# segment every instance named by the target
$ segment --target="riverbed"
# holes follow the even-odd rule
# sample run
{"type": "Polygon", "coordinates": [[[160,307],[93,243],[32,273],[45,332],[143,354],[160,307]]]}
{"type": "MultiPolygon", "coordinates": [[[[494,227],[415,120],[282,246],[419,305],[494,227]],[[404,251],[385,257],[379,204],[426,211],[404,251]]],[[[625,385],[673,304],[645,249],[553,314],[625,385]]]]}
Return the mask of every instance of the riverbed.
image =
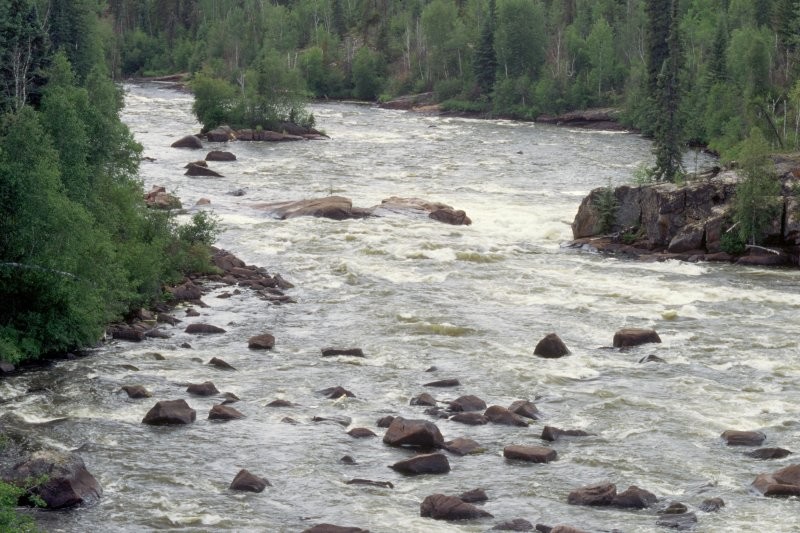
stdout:
{"type": "Polygon", "coordinates": [[[200,128],[191,113],[192,96],[157,84],[127,86],[123,118],[144,148],[141,176],[146,189],[158,184],[175,193],[189,210],[213,209],[224,230],[217,245],[292,282],[292,304],[274,305],[247,292],[217,299],[229,286],[213,287],[200,314],[166,330],[173,337],[140,343],[112,342],[83,357],[0,381],[4,420],[38,444],[78,451],[105,491],[100,504],[67,512],[33,514],[45,531],[299,531],[321,522],[361,527],[374,532],[481,532],[514,517],[551,525],[565,523],[593,531],[657,532],[655,509],[677,500],[698,513],[697,531],[794,531],[800,502],[759,497],[748,488],[756,475],[798,461],[790,458],[766,462],[745,457],[743,448],[726,446],[719,436],[727,428],[766,432],[766,444],[800,452],[800,364],[797,335],[800,277],[796,269],[745,268],[724,264],[628,261],[563,247],[571,238],[570,224],[583,197],[594,187],[630,183],[637,167],[650,161],[650,142],[634,134],[578,130],[511,121],[452,118],[325,102],[311,105],[317,124],[331,139],[290,143],[206,143],[207,148],[234,151],[237,162],[209,164],[224,178],[184,177],[183,166],[207,153],[170,148],[171,142],[200,128]],[[459,227],[402,215],[342,221],[314,218],[272,219],[255,204],[332,195],[344,195],[363,208],[395,195],[440,201],[467,212],[474,224],[459,227]],[[388,414],[435,421],[446,438],[471,437],[487,450],[479,455],[450,456],[450,474],[406,477],[386,467],[411,455],[383,444],[375,421],[388,414]],[[502,407],[522,398],[535,401],[544,418],[528,427],[472,426],[428,417],[409,400],[424,391],[443,401],[471,393],[502,407]],[[654,509],[639,512],[567,506],[566,497],[573,488],[605,481],[645,488],[660,497],[654,509]],[[455,495],[481,486],[490,498],[482,507],[496,517],[449,524],[419,517],[420,501],[433,492],[455,495]],[[523,466],[503,459],[503,447],[512,444],[545,445],[539,438],[543,425],[588,431],[595,436],[555,441],[556,462],[523,466]],[[220,424],[205,419],[218,398],[189,397],[184,384],[208,380],[242,398],[235,406],[247,418],[220,424]],[[198,412],[198,422],[186,427],[149,427],[140,421],[156,400],[185,398],[198,412]],[[664,342],[622,351],[610,349],[614,332],[623,327],[655,328],[664,342]],[[227,488],[241,467],[269,479],[272,485],[260,494],[236,493],[227,488]],[[573,353],[557,360],[533,357],[535,343],[552,331],[558,334],[573,353]],[[316,416],[351,416],[351,427],[369,427],[379,438],[353,439],[339,423],[311,421],[316,416]],[[276,336],[275,348],[267,353],[247,350],[247,338],[267,331],[276,336]],[[194,320],[223,326],[227,334],[197,337],[182,332],[194,320]],[[326,346],[361,347],[366,357],[320,357],[326,346]],[[150,400],[132,400],[118,390],[126,384],[143,384],[154,393],[150,400]],[[329,401],[316,391],[341,384],[356,397],[329,401]],[[727,505],[717,514],[695,511],[701,500],[721,496],[727,505]],[[394,489],[345,485],[352,477],[392,482],[394,489]],[[422,385],[446,377],[460,380],[457,388],[433,389],[422,385]],[[215,355],[238,369],[227,373],[204,364],[215,355]],[[276,409],[265,404],[283,398],[298,406],[276,409]],[[663,358],[665,363],[638,363],[649,354],[663,358]],[[344,454],[354,457],[356,466],[339,462],[344,454]],[[192,207],[201,197],[211,200],[208,207],[192,207]]]}

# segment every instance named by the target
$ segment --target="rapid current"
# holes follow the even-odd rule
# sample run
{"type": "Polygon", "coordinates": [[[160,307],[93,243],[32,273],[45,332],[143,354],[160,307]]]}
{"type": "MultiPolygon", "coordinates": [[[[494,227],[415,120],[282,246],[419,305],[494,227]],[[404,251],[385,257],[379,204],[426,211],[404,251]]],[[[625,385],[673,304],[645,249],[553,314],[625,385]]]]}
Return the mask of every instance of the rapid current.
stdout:
{"type": "MultiPolygon", "coordinates": [[[[192,95],[156,85],[127,85],[123,118],[144,148],[141,176],[146,189],[162,184],[189,206],[206,197],[223,226],[218,245],[296,285],[287,292],[297,303],[272,305],[247,292],[220,300],[221,285],[206,296],[201,318],[188,318],[177,308],[182,324],[167,330],[173,337],[140,343],[112,342],[83,357],[0,380],[3,420],[41,445],[78,451],[105,491],[99,504],[65,512],[32,512],[43,530],[72,532],[207,531],[298,532],[323,521],[378,532],[483,532],[514,517],[551,525],[565,523],[591,531],[658,532],[656,509],[678,500],[698,513],[697,532],[799,531],[800,501],[759,497],[749,487],[755,476],[798,460],[760,461],[746,457],[743,448],[726,446],[719,436],[726,429],[759,430],[767,434],[766,444],[800,452],[800,365],[797,330],[800,301],[800,275],[796,269],[746,268],[723,264],[625,261],[561,246],[571,239],[570,224],[583,197],[594,187],[631,182],[636,167],[651,160],[651,143],[634,134],[575,130],[514,121],[449,118],[342,103],[312,104],[317,124],[331,139],[290,143],[231,143],[206,147],[234,151],[237,162],[211,164],[224,178],[184,177],[183,165],[206,154],[169,147],[174,140],[200,129],[191,112],[192,95]],[[314,218],[273,220],[253,204],[331,195],[349,196],[357,207],[370,207],[391,196],[418,197],[464,209],[474,224],[457,227],[422,218],[399,216],[342,221],[314,218]],[[411,454],[382,444],[376,420],[390,414],[434,420],[447,440],[462,436],[479,441],[485,453],[450,457],[450,474],[406,477],[386,467],[411,454]],[[408,401],[423,391],[443,401],[471,393],[502,407],[518,399],[534,400],[545,418],[526,428],[493,425],[473,426],[429,418],[408,401]],[[645,488],[660,497],[654,510],[628,511],[567,505],[566,495],[577,487],[606,481],[645,488]],[[420,517],[420,501],[434,492],[455,495],[481,486],[490,498],[482,507],[496,518],[450,523],[420,517]],[[234,406],[247,418],[220,424],[205,419],[209,408],[220,399],[188,397],[184,383],[208,380],[243,399],[234,406]],[[199,415],[191,426],[150,427],[140,421],[156,400],[185,398],[199,415]],[[501,449],[510,444],[551,445],[559,458],[550,464],[519,464],[505,461],[501,449]],[[664,342],[622,351],[610,349],[614,332],[624,327],[656,328],[664,342]],[[260,494],[232,492],[227,487],[241,467],[269,479],[273,485],[260,494]],[[573,353],[558,360],[533,357],[534,345],[549,332],[557,332],[573,353]],[[371,427],[380,437],[354,440],[337,423],[312,423],[314,415],[350,416],[354,427],[371,427]],[[544,425],[587,431],[596,435],[545,443],[538,438],[544,425]],[[194,320],[227,328],[226,335],[199,337],[182,332],[194,320]],[[247,338],[266,331],[275,335],[275,348],[267,353],[247,350],[247,338]],[[320,357],[321,347],[361,347],[366,357],[320,357]],[[144,384],[154,398],[133,401],[118,390],[125,384],[144,384]],[[334,402],[316,392],[340,384],[357,396],[334,402]],[[727,505],[716,514],[696,511],[697,504],[709,497],[722,497],[727,505]],[[353,477],[392,482],[394,489],[344,484],[353,477]],[[456,377],[462,384],[454,389],[426,389],[423,383],[456,377]],[[228,373],[204,364],[215,355],[239,369],[228,373]],[[278,409],[265,406],[279,397],[298,406],[278,409]],[[666,363],[638,363],[652,353],[666,363]],[[355,457],[356,465],[341,464],[343,455],[355,457]]],[[[689,156],[688,168],[711,163],[689,156]]]]}

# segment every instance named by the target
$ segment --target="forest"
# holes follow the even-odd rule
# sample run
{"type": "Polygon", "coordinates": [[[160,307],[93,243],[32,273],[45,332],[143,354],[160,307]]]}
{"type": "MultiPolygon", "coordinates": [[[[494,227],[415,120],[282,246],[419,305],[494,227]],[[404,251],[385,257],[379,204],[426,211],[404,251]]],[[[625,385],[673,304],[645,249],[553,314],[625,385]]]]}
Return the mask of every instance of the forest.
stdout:
{"type": "Polygon", "coordinates": [[[595,107],[617,107],[623,124],[653,136],[661,118],[653,99],[671,24],[653,19],[674,11],[676,94],[675,126],[681,144],[702,145],[733,159],[737,145],[756,126],[775,150],[795,150],[800,142],[800,86],[797,82],[800,56],[800,3],[793,0],[528,0],[289,0],[268,2],[261,0],[110,0],[108,15],[114,42],[107,59],[116,77],[149,76],[179,72],[195,73],[207,86],[210,78],[230,93],[266,90],[283,96],[375,100],[431,91],[444,109],[523,119],[595,107]]]}

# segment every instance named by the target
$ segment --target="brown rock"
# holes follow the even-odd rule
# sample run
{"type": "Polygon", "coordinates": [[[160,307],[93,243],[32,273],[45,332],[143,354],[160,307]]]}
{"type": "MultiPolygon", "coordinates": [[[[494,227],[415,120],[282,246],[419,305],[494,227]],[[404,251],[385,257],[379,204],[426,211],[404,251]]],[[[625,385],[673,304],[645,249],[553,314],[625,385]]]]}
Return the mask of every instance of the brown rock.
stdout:
{"type": "Polygon", "coordinates": [[[583,487],[576,489],[568,494],[567,503],[573,505],[602,506],[606,506],[610,505],[616,495],[616,485],[609,483],[600,484],[583,487]]]}
{"type": "Polygon", "coordinates": [[[350,417],[342,415],[331,415],[323,416],[315,415],[312,419],[313,422],[331,422],[346,427],[350,425],[352,421],[350,417]]]}
{"type": "Polygon", "coordinates": [[[189,135],[182,138],[172,143],[171,147],[176,148],[202,149],[203,147],[202,141],[197,137],[193,135],[189,135]]]}
{"type": "Polygon", "coordinates": [[[190,168],[190,166],[195,165],[197,166],[208,167],[208,165],[206,161],[200,160],[199,161],[191,162],[184,166],[184,170],[190,168]]]}
{"type": "Polygon", "coordinates": [[[533,354],[545,358],[559,358],[570,353],[567,347],[561,339],[554,333],[550,333],[538,342],[533,354]]]}
{"type": "Polygon", "coordinates": [[[424,420],[409,420],[397,417],[392,421],[383,438],[383,442],[391,446],[399,446],[426,448],[440,448],[444,445],[444,441],[441,432],[435,424],[424,420]]]}
{"type": "Polygon", "coordinates": [[[751,485],[765,496],[800,496],[800,464],[793,464],[779,470],[770,474],[759,474],[751,485]]]}
{"type": "Polygon", "coordinates": [[[422,393],[410,399],[410,405],[417,406],[436,406],[437,402],[433,396],[427,393],[422,393]]]}
{"type": "Polygon", "coordinates": [[[485,451],[475,440],[460,437],[444,443],[443,448],[447,451],[456,455],[462,456],[485,451]]]}
{"type": "Polygon", "coordinates": [[[97,481],[87,469],[81,457],[74,453],[51,450],[42,450],[34,453],[26,459],[14,466],[10,476],[9,481],[27,484],[36,483],[29,491],[43,500],[47,509],[60,509],[74,506],[80,504],[97,502],[102,494],[102,489],[97,481]]]}
{"type": "Polygon", "coordinates": [[[208,365],[214,366],[217,368],[225,370],[236,370],[235,368],[223,360],[216,357],[213,357],[208,363],[208,365]]]}
{"type": "Polygon", "coordinates": [[[513,413],[504,407],[495,405],[490,407],[483,414],[488,418],[490,422],[497,424],[522,427],[528,427],[528,422],[520,416],[513,413]]]}
{"type": "Polygon", "coordinates": [[[434,453],[432,454],[426,454],[418,455],[408,459],[397,462],[389,467],[396,471],[409,475],[432,474],[442,474],[450,472],[449,462],[446,456],[440,453],[434,453]]]}
{"type": "Polygon", "coordinates": [[[251,349],[271,349],[274,347],[275,339],[273,335],[269,334],[264,334],[252,337],[248,341],[248,347],[251,349]]]}
{"type": "Polygon", "coordinates": [[[548,463],[557,459],[557,452],[550,448],[535,446],[509,445],[505,447],[503,451],[504,457],[508,459],[537,463],[548,463]]]}
{"type": "Polygon", "coordinates": [[[210,205],[211,203],[210,199],[206,198],[202,198],[198,199],[195,205],[198,206],[210,205]]]}
{"type": "Polygon", "coordinates": [[[221,405],[214,405],[211,409],[208,416],[208,420],[232,420],[245,418],[245,415],[233,408],[225,405],[219,404],[221,405]]]}
{"type": "Polygon", "coordinates": [[[445,520],[449,521],[475,519],[493,516],[491,514],[471,504],[464,502],[458,498],[441,494],[434,494],[425,498],[420,507],[420,516],[432,518],[438,520],[445,520]]]}
{"type": "Polygon", "coordinates": [[[478,397],[473,395],[464,395],[450,402],[448,409],[453,412],[482,411],[488,407],[485,401],[478,397]]]}
{"type": "Polygon", "coordinates": [[[226,333],[225,329],[209,324],[197,323],[193,323],[188,325],[185,330],[186,333],[193,334],[217,334],[226,333]]]}
{"type": "Polygon", "coordinates": [[[218,151],[210,151],[205,158],[206,161],[223,162],[227,162],[234,161],[237,159],[235,154],[227,151],[218,151]]]}
{"type": "Polygon", "coordinates": [[[463,413],[459,413],[455,415],[450,417],[451,421],[465,424],[470,425],[484,425],[488,423],[489,419],[481,413],[477,412],[467,412],[463,413]]]}
{"type": "Polygon", "coordinates": [[[120,388],[125,391],[129,398],[135,399],[148,398],[152,396],[152,395],[144,386],[140,385],[127,385],[120,388]]]}
{"type": "Polygon", "coordinates": [[[139,329],[123,324],[124,325],[119,325],[109,328],[109,332],[113,339],[122,340],[133,342],[142,342],[146,337],[145,332],[139,329]]]}
{"type": "Polygon", "coordinates": [[[562,437],[578,437],[593,436],[593,434],[582,430],[564,430],[546,425],[543,429],[540,439],[552,442],[557,440],[562,437]]]}
{"type": "Polygon", "coordinates": [[[295,404],[287,400],[280,399],[276,399],[265,405],[268,407],[275,407],[273,408],[282,407],[291,407],[295,405],[295,404]]]}
{"type": "Polygon", "coordinates": [[[201,396],[211,396],[219,394],[219,391],[211,381],[207,381],[202,383],[196,384],[189,384],[187,387],[186,392],[194,395],[201,396]]]}
{"type": "Polygon", "coordinates": [[[651,329],[631,328],[625,328],[616,332],[613,339],[613,345],[615,348],[624,347],[630,347],[648,343],[661,343],[661,340],[656,331],[651,329]]]}
{"type": "Polygon", "coordinates": [[[152,425],[185,424],[189,424],[195,421],[196,417],[196,411],[189,406],[184,399],[177,400],[167,400],[157,402],[143,418],[142,423],[152,425]]]}
{"type": "Polygon", "coordinates": [[[393,416],[389,415],[384,417],[383,417],[376,422],[376,426],[380,428],[388,428],[394,420],[396,418],[393,416]]]}
{"type": "Polygon", "coordinates": [[[190,163],[184,175],[188,176],[199,177],[223,177],[221,174],[211,169],[206,166],[190,163]]]}
{"type": "Polygon", "coordinates": [[[631,486],[623,492],[616,495],[613,499],[611,503],[612,506],[620,508],[633,509],[643,509],[648,507],[656,502],[657,498],[653,493],[635,486],[631,486]]]}
{"type": "Polygon", "coordinates": [[[451,207],[446,209],[439,209],[432,212],[427,216],[431,219],[448,224],[455,225],[471,225],[472,221],[463,210],[453,210],[451,207]]]}
{"type": "Polygon", "coordinates": [[[173,316],[166,313],[159,313],[156,319],[158,323],[164,323],[169,324],[175,326],[182,321],[173,316]]]}
{"type": "Polygon", "coordinates": [[[667,528],[680,530],[682,531],[694,529],[698,521],[695,513],[685,513],[681,514],[674,514],[660,515],[658,520],[656,521],[656,525],[667,528]]]}
{"type": "Polygon", "coordinates": [[[537,407],[532,402],[525,400],[516,400],[507,408],[512,412],[520,416],[536,420],[541,419],[541,414],[537,407]]]}
{"type": "Polygon", "coordinates": [[[326,397],[330,399],[337,399],[344,396],[349,397],[355,397],[355,394],[348,390],[340,386],[336,386],[319,391],[319,393],[326,397]]]}
{"type": "Polygon", "coordinates": [[[351,437],[356,438],[362,438],[377,437],[377,434],[371,430],[367,428],[360,427],[358,428],[353,428],[347,432],[351,437]]]}
{"type": "Polygon", "coordinates": [[[472,503],[483,502],[488,501],[488,497],[484,489],[481,488],[478,488],[465,492],[457,497],[466,503],[472,503]]]}
{"type": "Polygon", "coordinates": [[[338,196],[330,196],[325,198],[265,204],[259,204],[254,207],[266,210],[270,215],[278,219],[283,220],[303,216],[309,216],[343,220],[355,218],[363,218],[368,215],[353,207],[350,199],[338,196]]]}
{"type": "Polygon", "coordinates": [[[550,529],[550,533],[590,533],[585,530],[579,529],[571,526],[565,525],[557,525],[550,529]]]}
{"type": "Polygon", "coordinates": [[[763,443],[766,438],[764,433],[757,431],[747,431],[727,430],[721,434],[722,440],[725,440],[728,445],[735,446],[733,445],[742,446],[757,446],[763,443]]]}
{"type": "Polygon", "coordinates": [[[519,532],[523,532],[532,531],[534,528],[533,524],[525,519],[518,518],[498,524],[493,527],[492,530],[510,531],[519,532]]]}
{"type": "Polygon", "coordinates": [[[232,130],[228,127],[224,126],[221,126],[210,131],[206,133],[206,139],[210,142],[226,142],[235,137],[232,130]]]}
{"type": "Polygon", "coordinates": [[[780,459],[792,454],[791,451],[781,448],[763,448],[744,453],[746,456],[757,459],[765,460],[780,459]]]}
{"type": "Polygon", "coordinates": [[[718,497],[714,497],[705,500],[697,507],[702,511],[709,513],[716,512],[725,506],[725,503],[723,499],[718,497]]]}
{"type": "Polygon", "coordinates": [[[257,476],[245,469],[241,469],[237,474],[230,485],[230,490],[244,491],[258,493],[262,492],[267,486],[271,486],[271,483],[265,478],[257,476]]]}
{"type": "Polygon", "coordinates": [[[424,384],[424,386],[431,387],[447,388],[448,387],[455,387],[460,385],[459,379],[443,379],[424,384]]]}

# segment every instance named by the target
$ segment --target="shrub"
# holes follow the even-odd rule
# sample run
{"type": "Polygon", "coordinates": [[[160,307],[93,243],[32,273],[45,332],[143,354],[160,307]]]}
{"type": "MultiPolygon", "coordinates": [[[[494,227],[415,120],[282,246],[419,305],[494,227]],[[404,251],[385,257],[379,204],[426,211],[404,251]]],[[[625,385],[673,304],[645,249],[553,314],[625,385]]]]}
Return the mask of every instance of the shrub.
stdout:
{"type": "Polygon", "coordinates": [[[596,195],[593,200],[594,207],[599,218],[600,232],[605,234],[610,233],[615,223],[618,204],[615,194],[615,190],[611,184],[611,180],[609,177],[608,185],[600,190],[596,195]]]}

